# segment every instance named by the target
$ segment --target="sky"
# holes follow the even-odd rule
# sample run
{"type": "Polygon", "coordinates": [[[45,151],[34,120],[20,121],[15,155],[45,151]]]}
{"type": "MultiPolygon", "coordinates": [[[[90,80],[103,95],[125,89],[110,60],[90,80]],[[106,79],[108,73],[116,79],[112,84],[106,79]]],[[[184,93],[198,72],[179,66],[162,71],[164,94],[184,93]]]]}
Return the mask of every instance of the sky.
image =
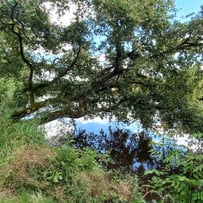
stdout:
{"type": "MultiPolygon", "coordinates": [[[[178,11],[177,15],[178,19],[179,19],[184,21],[183,17],[191,13],[198,13],[196,12],[200,11],[200,6],[203,5],[203,0],[174,0],[176,8],[178,9],[178,11]]],[[[71,12],[66,13],[63,17],[59,19],[59,15],[57,18],[57,10],[55,9],[50,16],[51,20],[56,23],[61,23],[61,25],[69,25],[71,21],[74,17],[73,13],[76,11],[76,7],[74,5],[70,5],[71,7],[71,12]]],[[[44,4],[47,9],[49,9],[51,8],[51,4],[49,2],[45,2],[44,4]]]]}
{"type": "Polygon", "coordinates": [[[203,0],[175,0],[175,4],[177,9],[179,9],[178,12],[178,16],[184,16],[188,14],[193,12],[196,13],[199,11],[200,11],[200,6],[203,5],[203,0]]]}

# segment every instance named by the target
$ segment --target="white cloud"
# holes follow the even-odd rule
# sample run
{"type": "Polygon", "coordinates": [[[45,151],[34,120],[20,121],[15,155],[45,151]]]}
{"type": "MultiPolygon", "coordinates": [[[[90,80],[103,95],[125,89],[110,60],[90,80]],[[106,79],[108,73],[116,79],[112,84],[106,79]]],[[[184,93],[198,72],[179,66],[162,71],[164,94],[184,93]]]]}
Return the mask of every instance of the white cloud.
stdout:
{"type": "Polygon", "coordinates": [[[45,8],[48,13],[49,11],[49,17],[51,22],[61,26],[66,26],[70,25],[70,23],[74,21],[75,17],[74,13],[78,10],[77,9],[76,5],[70,2],[70,6],[69,4],[70,9],[66,11],[63,15],[60,15],[56,7],[53,7],[51,3],[49,2],[45,2],[44,4],[43,2],[43,7],[45,8]]]}
{"type": "Polygon", "coordinates": [[[77,123],[78,121],[84,124],[91,123],[89,122],[94,122],[100,124],[109,124],[111,122],[109,118],[105,118],[103,119],[99,117],[96,117],[91,119],[87,119],[84,117],[82,117],[78,119],[75,119],[77,123]]]}
{"type": "Polygon", "coordinates": [[[51,22],[52,22],[58,25],[65,26],[63,27],[70,25],[71,23],[72,22],[76,20],[76,16],[77,11],[83,10],[83,13],[79,16],[77,16],[78,18],[83,20],[88,18],[89,16],[94,17],[95,15],[95,13],[93,7],[87,4],[85,3],[87,2],[83,2],[80,5],[71,0],[69,1],[68,2],[68,9],[64,10],[64,11],[59,13],[59,12],[56,6],[53,6],[53,4],[49,2],[44,2],[42,6],[49,14],[51,22]]]}

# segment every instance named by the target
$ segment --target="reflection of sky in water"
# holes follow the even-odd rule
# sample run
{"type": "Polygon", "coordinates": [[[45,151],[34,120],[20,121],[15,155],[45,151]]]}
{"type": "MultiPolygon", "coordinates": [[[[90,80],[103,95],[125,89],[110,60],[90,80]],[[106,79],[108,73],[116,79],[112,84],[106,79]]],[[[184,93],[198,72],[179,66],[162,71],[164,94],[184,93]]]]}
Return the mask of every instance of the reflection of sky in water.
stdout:
{"type": "Polygon", "coordinates": [[[142,167],[145,171],[146,170],[150,168],[148,164],[149,163],[143,162],[142,163],[135,160],[134,159],[133,168],[135,170],[137,170],[142,167]]]}
{"type": "MultiPolygon", "coordinates": [[[[110,125],[112,130],[116,130],[117,128],[122,129],[128,130],[132,133],[139,133],[143,131],[142,125],[137,121],[129,124],[118,122],[117,123],[115,119],[110,120],[108,119],[102,119],[98,117],[97,117],[93,119],[85,119],[83,118],[75,119],[76,129],[77,133],[80,130],[84,130],[88,133],[100,134],[101,130],[105,133],[109,133],[109,127],[110,125]]],[[[45,125],[46,137],[59,136],[61,135],[62,129],[66,132],[72,131],[72,127],[71,129],[70,124],[71,119],[67,118],[63,118],[65,119],[61,119],[56,121],[52,121],[51,124],[47,124],[45,125]],[[55,130],[50,130],[53,129],[55,130]]],[[[191,140],[188,135],[180,136],[176,136],[172,138],[168,139],[166,135],[159,135],[149,131],[145,133],[151,137],[153,142],[158,143],[159,143],[163,142],[163,138],[165,143],[172,144],[174,145],[176,143],[177,145],[189,147],[189,146],[189,144],[188,144],[191,140]]],[[[191,149],[195,149],[195,145],[191,146],[190,147],[191,149]]]]}
{"type": "MultiPolygon", "coordinates": [[[[158,135],[149,131],[145,132],[143,135],[146,135],[152,138],[152,147],[156,154],[149,155],[149,148],[146,147],[146,142],[139,142],[140,139],[135,136],[138,135],[142,135],[143,129],[141,124],[138,122],[136,122],[129,124],[118,122],[115,120],[110,121],[106,119],[100,119],[98,117],[92,120],[86,120],[82,118],[74,120],[76,128],[74,131],[74,124],[71,119],[67,118],[63,119],[59,119],[45,124],[45,136],[47,140],[58,137],[63,137],[71,134],[78,135],[79,132],[85,132],[85,133],[79,143],[81,142],[82,146],[86,146],[85,143],[88,143],[88,146],[93,148],[97,150],[101,153],[105,153],[105,152],[115,148],[109,148],[109,146],[116,146],[115,150],[121,149],[121,152],[114,151],[119,163],[123,164],[124,163],[132,169],[130,170],[137,171],[142,174],[145,170],[154,168],[158,167],[160,163],[159,160],[162,160],[163,156],[167,156],[171,150],[176,149],[181,151],[180,157],[187,149],[182,147],[184,144],[189,142],[187,135],[184,142],[184,138],[183,136],[179,142],[177,138],[169,138],[165,135],[158,135]],[[125,141],[123,147],[123,153],[122,150],[121,145],[117,145],[120,138],[116,139],[117,144],[111,145],[113,140],[110,135],[109,126],[113,132],[119,129],[121,129],[128,133],[128,137],[125,141]],[[100,136],[102,131],[104,136],[100,136]],[[181,143],[181,145],[176,144],[181,143]],[[145,158],[149,156],[150,158],[145,158]],[[126,151],[124,150],[129,149],[126,151]]],[[[175,166],[176,160],[172,160],[175,166]]]]}
{"type": "MultiPolygon", "coordinates": [[[[86,121],[84,122],[80,120],[82,119],[76,119],[76,130],[77,132],[84,129],[87,133],[91,133],[98,134],[101,132],[101,128],[105,133],[108,133],[109,131],[109,126],[110,126],[112,130],[121,129],[129,130],[130,132],[128,133],[136,133],[138,134],[143,131],[142,125],[137,121],[133,123],[129,124],[123,123],[122,122],[110,121],[106,122],[106,120],[101,120],[97,119],[92,121],[86,121]]],[[[164,143],[168,145],[175,145],[175,143],[182,145],[186,145],[189,140],[184,139],[184,137],[180,137],[181,140],[177,139],[176,140],[171,138],[172,139],[166,139],[168,138],[164,135],[158,135],[152,132],[148,131],[145,134],[151,137],[153,142],[158,143],[162,143],[164,138],[164,143]]]]}
{"type": "Polygon", "coordinates": [[[120,129],[124,129],[129,130],[133,133],[138,133],[142,131],[143,131],[141,124],[140,124],[137,122],[132,123],[130,124],[126,124],[121,122],[111,121],[106,122],[103,120],[97,120],[93,121],[91,120],[84,122],[79,119],[76,119],[76,123],[77,129],[85,129],[87,133],[88,132],[90,133],[92,132],[96,134],[98,134],[101,130],[101,129],[106,133],[108,132],[110,125],[113,131],[114,130],[118,128],[120,129]]]}

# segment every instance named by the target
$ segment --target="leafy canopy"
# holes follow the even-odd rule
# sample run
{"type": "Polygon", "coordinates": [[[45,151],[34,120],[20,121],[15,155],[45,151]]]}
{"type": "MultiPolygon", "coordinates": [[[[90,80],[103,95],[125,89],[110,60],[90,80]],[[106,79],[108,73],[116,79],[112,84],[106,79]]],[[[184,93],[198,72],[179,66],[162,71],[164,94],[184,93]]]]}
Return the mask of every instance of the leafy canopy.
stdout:
{"type": "Polygon", "coordinates": [[[175,8],[172,0],[79,0],[43,0],[39,1],[23,0],[2,0],[0,6],[0,77],[13,77],[22,83],[16,94],[16,110],[12,118],[19,119],[35,112],[43,122],[66,116],[74,118],[84,116],[97,116],[114,115],[120,120],[139,119],[145,127],[151,127],[156,116],[167,128],[176,127],[194,132],[203,132],[203,107],[202,103],[203,97],[203,72],[200,61],[202,55],[203,39],[202,35],[203,29],[203,20],[201,12],[186,22],[178,22],[175,18],[175,8]],[[68,25],[63,25],[50,21],[50,12],[47,8],[47,2],[57,9],[59,14],[71,13],[71,9],[75,8],[74,18],[68,25]]]}

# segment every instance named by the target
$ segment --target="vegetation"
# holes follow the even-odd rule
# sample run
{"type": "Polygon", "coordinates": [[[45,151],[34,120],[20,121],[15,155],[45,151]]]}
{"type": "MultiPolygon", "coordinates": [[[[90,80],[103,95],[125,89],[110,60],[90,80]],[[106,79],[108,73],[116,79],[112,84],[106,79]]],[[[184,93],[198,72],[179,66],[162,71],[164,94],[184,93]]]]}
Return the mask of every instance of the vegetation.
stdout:
{"type": "Polygon", "coordinates": [[[24,203],[22,202],[37,203],[76,202],[129,202],[133,201],[138,202],[143,202],[141,194],[138,189],[137,180],[136,176],[117,175],[112,171],[105,171],[100,164],[104,158],[95,151],[90,149],[82,150],[72,147],[68,141],[61,146],[55,147],[48,146],[44,139],[44,136],[37,126],[37,122],[23,121],[16,123],[5,119],[1,114],[1,148],[0,153],[1,157],[0,162],[0,202],[11,203],[15,202],[24,203]]]}
{"type": "Polygon", "coordinates": [[[18,120],[31,113],[38,113],[42,123],[62,117],[78,118],[82,116],[109,115],[114,115],[120,120],[139,119],[145,127],[152,127],[154,116],[158,116],[162,122],[169,128],[179,127],[183,130],[195,132],[202,132],[202,71],[200,62],[202,46],[202,16],[201,12],[189,21],[182,23],[175,20],[175,9],[172,1],[154,0],[137,1],[111,0],[47,1],[3,0],[0,6],[1,54],[1,76],[13,76],[23,84],[18,90],[17,108],[12,117],[18,120]],[[58,24],[49,20],[49,11],[47,7],[48,2],[57,8],[58,14],[71,13],[71,4],[75,9],[73,20],[67,25],[58,24]]]}
{"type": "MultiPolygon", "coordinates": [[[[172,202],[201,203],[203,199],[202,151],[203,117],[203,71],[201,62],[203,43],[203,21],[202,10],[184,22],[176,21],[175,8],[172,0],[44,0],[39,1],[23,0],[2,0],[0,4],[0,202],[11,203],[15,202],[26,203],[86,202],[133,203],[156,202],[165,203],[172,202]],[[44,135],[38,126],[46,122],[63,117],[77,118],[83,116],[91,117],[98,116],[115,116],[118,120],[127,122],[139,120],[144,128],[158,131],[162,129],[166,132],[172,132],[171,136],[187,133],[199,143],[199,149],[195,151],[176,147],[166,152],[164,140],[161,152],[155,150],[151,146],[143,147],[144,153],[159,157],[162,163],[158,168],[147,171],[141,180],[135,173],[126,173],[117,169],[109,170],[102,164],[112,160],[109,156],[101,154],[90,148],[80,147],[81,143],[72,144],[71,135],[62,146],[49,146],[44,139],[44,135]],[[51,21],[50,16],[55,8],[60,17],[69,12],[73,16],[73,20],[65,25],[51,21]]],[[[117,141],[115,154],[111,151],[110,155],[116,155],[115,161],[120,162],[121,147],[125,146],[124,152],[138,154],[136,146],[131,146],[131,150],[127,149],[128,137],[118,131],[111,134],[110,145],[117,141]]],[[[145,134],[142,140],[146,140],[145,134]]]]}

